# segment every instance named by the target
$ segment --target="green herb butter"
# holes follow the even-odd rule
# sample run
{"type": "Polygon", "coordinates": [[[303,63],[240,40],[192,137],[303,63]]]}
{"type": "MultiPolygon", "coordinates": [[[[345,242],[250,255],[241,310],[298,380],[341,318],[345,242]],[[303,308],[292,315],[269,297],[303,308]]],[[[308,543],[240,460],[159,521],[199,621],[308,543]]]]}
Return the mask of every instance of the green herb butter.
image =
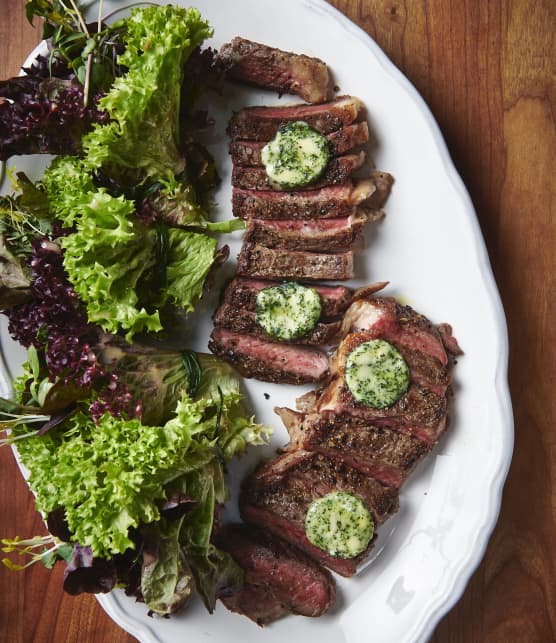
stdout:
{"type": "Polygon", "coordinates": [[[326,138],[303,121],[295,121],[284,125],[279,129],[274,139],[265,145],[261,152],[261,157],[270,181],[277,187],[288,189],[305,186],[318,179],[328,164],[330,157],[329,145],[326,138]]]}
{"type": "Polygon", "coordinates": [[[269,335],[278,340],[287,341],[297,339],[308,333],[314,328],[321,314],[321,301],[320,296],[314,288],[307,287],[295,282],[289,282],[264,289],[257,294],[256,303],[256,320],[259,326],[269,335]]]}
{"type": "Polygon", "coordinates": [[[358,402],[374,408],[386,408],[392,405],[407,391],[410,379],[409,368],[402,355],[392,344],[380,339],[363,342],[349,354],[346,361],[345,376],[347,387],[358,402]]]}
{"type": "Polygon", "coordinates": [[[360,498],[345,492],[332,492],[314,501],[308,509],[305,520],[305,529],[308,540],[315,546],[333,556],[344,558],[352,558],[362,553],[366,549],[374,534],[374,523],[369,511],[360,498]]]}

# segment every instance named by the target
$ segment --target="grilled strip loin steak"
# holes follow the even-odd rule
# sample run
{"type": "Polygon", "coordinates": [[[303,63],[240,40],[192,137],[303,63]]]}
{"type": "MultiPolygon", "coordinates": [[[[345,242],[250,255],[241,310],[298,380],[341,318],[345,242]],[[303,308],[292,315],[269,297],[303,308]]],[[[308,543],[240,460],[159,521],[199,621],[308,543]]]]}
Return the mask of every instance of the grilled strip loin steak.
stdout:
{"type": "Polygon", "coordinates": [[[241,375],[248,378],[252,377],[270,382],[297,384],[317,382],[325,378],[328,372],[328,359],[325,353],[314,348],[267,341],[258,337],[234,332],[224,328],[215,328],[209,342],[209,349],[216,355],[233,365],[241,375]]]}
{"type": "MultiPolygon", "coordinates": [[[[331,154],[337,156],[346,153],[354,148],[367,142],[369,137],[369,131],[367,122],[363,121],[346,126],[327,135],[326,137],[328,141],[331,154]]],[[[259,141],[239,140],[237,141],[232,141],[229,146],[229,151],[234,165],[240,165],[255,166],[262,165],[261,154],[262,148],[266,145],[267,141],[259,141]]]]}
{"type": "Polygon", "coordinates": [[[330,573],[297,548],[278,537],[264,530],[242,524],[226,525],[217,535],[216,542],[217,546],[230,554],[245,573],[245,581],[243,587],[228,597],[222,598],[223,603],[232,611],[243,614],[262,626],[290,613],[313,617],[322,615],[334,604],[336,592],[335,585],[330,573]]]}
{"type": "Polygon", "coordinates": [[[445,396],[437,393],[430,389],[412,383],[406,393],[395,403],[390,407],[379,409],[370,407],[356,401],[346,385],[343,377],[336,377],[330,383],[319,398],[315,409],[318,413],[329,412],[356,418],[359,422],[370,423],[386,426],[395,426],[399,430],[413,435],[431,444],[436,443],[446,427],[447,400],[445,396]]]}
{"type": "Polygon", "coordinates": [[[333,491],[342,491],[355,495],[361,499],[371,514],[377,527],[398,509],[398,494],[396,488],[386,486],[339,460],[327,457],[319,453],[299,451],[286,453],[265,464],[246,480],[240,500],[240,509],[244,519],[279,535],[302,549],[326,566],[344,576],[352,576],[365,554],[351,559],[344,559],[331,556],[308,541],[304,527],[305,516],[308,508],[313,501],[333,491]]]}
{"type": "MultiPolygon", "coordinates": [[[[307,189],[312,190],[316,188],[342,184],[346,182],[354,171],[361,167],[365,161],[366,155],[362,150],[359,154],[353,154],[332,158],[323,173],[318,179],[307,186],[299,189],[302,191],[307,189]]],[[[235,165],[232,171],[232,186],[238,188],[249,190],[264,190],[281,189],[273,185],[264,168],[256,166],[256,167],[235,165]]]]}
{"type": "Polygon", "coordinates": [[[244,108],[234,114],[231,119],[227,130],[231,140],[242,140],[269,141],[274,137],[280,126],[286,123],[296,121],[303,121],[324,135],[331,133],[353,123],[361,118],[364,110],[362,102],[358,98],[350,96],[343,96],[329,102],[318,105],[299,104],[287,106],[268,107],[258,106],[244,108]]]}
{"type": "Polygon", "coordinates": [[[219,52],[218,57],[230,77],[238,81],[283,93],[295,94],[309,103],[322,103],[330,98],[330,79],[328,69],[325,63],[317,58],[285,51],[239,37],[235,37],[232,41],[222,46],[219,52]]]}
{"type": "Polygon", "coordinates": [[[354,468],[389,486],[400,487],[421,458],[429,452],[431,448],[429,444],[415,437],[385,426],[376,426],[372,424],[360,424],[352,418],[341,417],[333,413],[309,414],[300,413],[287,408],[276,408],[275,410],[282,420],[288,431],[290,438],[289,450],[301,450],[321,453],[329,457],[339,459],[354,468]]]}

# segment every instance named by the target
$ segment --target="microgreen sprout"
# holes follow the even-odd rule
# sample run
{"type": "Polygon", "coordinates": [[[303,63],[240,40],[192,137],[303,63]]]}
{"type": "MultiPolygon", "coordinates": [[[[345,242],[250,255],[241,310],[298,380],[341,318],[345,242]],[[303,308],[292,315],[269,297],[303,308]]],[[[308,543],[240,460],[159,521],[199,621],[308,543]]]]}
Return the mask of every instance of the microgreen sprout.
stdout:
{"type": "Polygon", "coordinates": [[[6,538],[0,539],[0,543],[3,545],[1,549],[5,553],[15,553],[20,556],[30,556],[31,558],[26,564],[22,565],[15,563],[7,557],[2,559],[2,563],[11,570],[20,571],[38,562],[42,562],[46,567],[51,568],[56,560],[60,558],[66,559],[71,552],[72,546],[51,535],[46,536],[36,536],[32,538],[23,540],[18,537],[11,539],[6,538]]]}

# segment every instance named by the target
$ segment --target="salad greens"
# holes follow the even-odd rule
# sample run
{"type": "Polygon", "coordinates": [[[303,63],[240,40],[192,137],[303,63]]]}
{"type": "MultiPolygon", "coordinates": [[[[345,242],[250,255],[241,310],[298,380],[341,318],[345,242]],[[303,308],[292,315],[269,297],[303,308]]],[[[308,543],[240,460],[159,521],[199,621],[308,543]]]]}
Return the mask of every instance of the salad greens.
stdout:
{"type": "MultiPolygon", "coordinates": [[[[16,444],[39,510],[47,522],[51,536],[1,540],[4,552],[29,557],[50,567],[58,560],[67,561],[63,588],[70,593],[109,591],[117,585],[144,601],[151,612],[168,615],[185,605],[194,587],[210,612],[220,594],[242,583],[243,573],[231,557],[212,543],[219,506],[229,498],[225,480],[226,463],[250,446],[266,443],[271,429],[256,423],[244,406],[240,378],[230,366],[213,356],[136,341],[164,330],[171,308],[190,313],[201,298],[210,272],[227,256],[210,233],[239,229],[241,221],[210,222],[211,192],[218,180],[213,158],[196,140],[195,100],[203,90],[214,61],[212,51],[199,49],[213,31],[197,10],[168,5],[132,9],[128,17],[106,26],[99,15],[96,24],[88,24],[75,0],[27,0],[28,19],[42,18],[50,54],[39,57],[23,78],[0,82],[0,122],[6,135],[0,134],[0,160],[15,154],[49,152],[58,155],[36,184],[20,173],[13,179],[15,194],[0,197],[0,310],[8,317],[10,335],[29,350],[23,375],[14,382],[15,400],[0,400],[0,444],[16,444]]],[[[25,567],[5,558],[4,563],[17,570],[25,567]]]]}
{"type": "MultiPolygon", "coordinates": [[[[183,390],[175,407],[173,417],[161,425],[150,426],[137,419],[117,418],[106,412],[96,425],[86,413],[78,411],[60,425],[43,436],[33,436],[18,442],[18,450],[22,463],[30,470],[29,485],[36,495],[36,507],[46,515],[60,507],[64,508],[67,525],[75,541],[90,546],[95,556],[106,558],[135,546],[130,537],[130,529],[160,520],[158,503],[165,499],[168,486],[179,484],[179,477],[189,473],[202,471],[211,463],[211,474],[222,475],[220,458],[227,460],[243,451],[247,443],[263,444],[268,430],[246,418],[242,409],[238,379],[217,358],[207,355],[202,358],[225,375],[218,382],[218,395],[214,394],[213,383],[205,382],[211,370],[203,373],[203,381],[196,397],[192,398],[183,390]]],[[[203,531],[211,531],[214,505],[212,500],[210,511],[203,516],[203,531]]],[[[36,380],[28,371],[20,385],[26,388],[36,380]]],[[[220,504],[226,499],[221,481],[215,497],[220,504]]],[[[14,429],[15,436],[28,428],[14,429]]],[[[202,546],[207,546],[206,539],[201,537],[202,546]]],[[[183,491],[192,496],[189,486],[183,491]]]]}
{"type": "Polygon", "coordinates": [[[163,255],[158,250],[161,227],[147,226],[135,217],[135,204],[123,196],[113,197],[105,189],[96,187],[82,160],[75,157],[58,157],[44,174],[43,183],[53,216],[74,232],[62,238],[60,244],[64,251],[64,267],[75,290],[87,307],[89,320],[100,325],[105,331],[114,332],[125,329],[128,340],[139,331],[160,331],[162,327],[158,309],[171,302],[189,313],[202,295],[204,282],[216,257],[216,241],[202,233],[179,229],[162,227],[165,234],[165,251],[163,255]],[[153,282],[155,270],[159,276],[158,283],[153,282]]]}
{"type": "Polygon", "coordinates": [[[125,50],[117,61],[128,70],[124,75],[116,79],[108,92],[99,102],[99,107],[110,115],[110,121],[105,125],[96,125],[91,133],[85,136],[83,143],[87,162],[90,167],[109,169],[110,176],[116,176],[123,171],[130,171],[140,179],[147,177],[161,181],[171,187],[175,176],[186,168],[180,147],[180,98],[184,64],[195,48],[213,33],[196,9],[185,9],[173,6],[152,7],[133,11],[127,22],[124,38],[125,50]]]}

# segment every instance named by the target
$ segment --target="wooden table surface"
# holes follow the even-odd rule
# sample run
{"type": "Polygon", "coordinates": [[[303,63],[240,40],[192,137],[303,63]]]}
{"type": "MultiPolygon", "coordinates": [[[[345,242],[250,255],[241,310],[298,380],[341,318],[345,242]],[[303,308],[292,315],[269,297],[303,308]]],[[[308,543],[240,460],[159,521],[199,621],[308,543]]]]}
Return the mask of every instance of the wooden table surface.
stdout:
{"type": "MultiPolygon", "coordinates": [[[[556,2],[549,0],[336,0],[331,3],[368,32],[423,95],[440,125],[457,168],[470,192],[485,239],[507,316],[510,339],[510,383],[514,407],[516,436],[513,462],[505,488],[500,517],[483,560],[458,603],[440,623],[432,639],[433,643],[546,643],[556,640],[556,419],[555,414],[556,312],[554,304],[556,293],[556,201],[555,62],[556,2]]],[[[121,643],[135,640],[112,622],[90,595],[74,598],[61,593],[62,568],[50,572],[38,565],[18,574],[0,567],[0,640],[7,643],[121,643]]],[[[0,530],[3,536],[33,535],[42,531],[42,525],[8,448],[0,452],[0,530]]],[[[0,79],[16,74],[23,59],[37,41],[39,35],[24,20],[24,0],[0,0],[0,79]]]]}

